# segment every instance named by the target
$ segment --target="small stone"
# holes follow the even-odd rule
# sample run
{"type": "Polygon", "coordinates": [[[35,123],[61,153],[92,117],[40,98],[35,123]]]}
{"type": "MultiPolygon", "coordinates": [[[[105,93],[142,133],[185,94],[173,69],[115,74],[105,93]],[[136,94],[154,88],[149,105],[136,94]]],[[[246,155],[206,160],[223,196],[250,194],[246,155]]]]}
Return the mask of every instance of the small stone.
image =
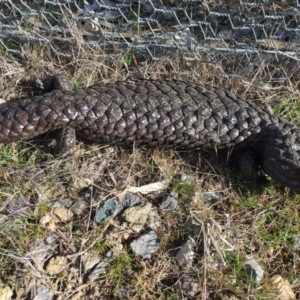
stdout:
{"type": "Polygon", "coordinates": [[[135,224],[134,223],[131,227],[131,229],[132,229],[134,233],[139,234],[143,229],[144,228],[143,225],[135,224]]]}
{"type": "Polygon", "coordinates": [[[181,172],[183,173],[179,173],[177,176],[177,178],[181,181],[190,181],[192,180],[191,176],[187,175],[188,174],[181,172]]]}
{"type": "Polygon", "coordinates": [[[199,201],[203,202],[203,194],[200,190],[196,190],[191,196],[191,199],[194,204],[199,204],[199,201]]]}
{"type": "Polygon", "coordinates": [[[114,215],[119,213],[120,212],[122,208],[115,199],[109,199],[104,203],[100,209],[96,212],[95,221],[98,225],[103,223],[109,219],[114,215]]]}
{"type": "Polygon", "coordinates": [[[159,249],[159,241],[157,236],[155,232],[151,230],[151,231],[148,232],[142,235],[131,243],[130,245],[135,254],[141,256],[145,259],[150,259],[152,254],[159,249]]]}
{"type": "Polygon", "coordinates": [[[33,299],[34,300],[51,300],[53,296],[53,292],[51,290],[44,286],[37,286],[39,287],[35,287],[32,289],[32,293],[36,295],[35,296],[33,299]]]}
{"type": "Polygon", "coordinates": [[[108,245],[112,246],[120,242],[125,241],[130,237],[129,233],[128,232],[127,227],[122,224],[121,227],[114,227],[110,230],[108,232],[105,236],[106,241],[108,245]]]}
{"type": "Polygon", "coordinates": [[[101,193],[98,189],[93,186],[91,186],[87,187],[84,191],[84,196],[83,194],[84,199],[90,200],[92,198],[96,201],[98,201],[100,199],[101,193]]]}
{"type": "Polygon", "coordinates": [[[89,282],[94,280],[100,275],[104,273],[112,260],[112,259],[115,255],[113,250],[109,250],[102,261],[97,265],[96,266],[90,275],[89,274],[88,280],[89,282]]]}
{"type": "Polygon", "coordinates": [[[80,190],[84,188],[86,188],[90,186],[91,186],[92,182],[93,181],[89,178],[77,178],[77,179],[73,181],[72,186],[73,189],[80,190]]]}
{"type": "Polygon", "coordinates": [[[163,229],[163,225],[158,213],[158,211],[156,207],[152,207],[152,208],[149,214],[149,228],[151,228],[153,230],[157,230],[159,228],[163,229]]]}
{"type": "Polygon", "coordinates": [[[69,198],[65,196],[62,196],[62,197],[56,200],[51,206],[53,208],[58,208],[62,207],[66,208],[70,207],[73,203],[73,201],[69,198]]]}
{"type": "Polygon", "coordinates": [[[287,300],[292,300],[296,299],[296,297],[287,279],[282,278],[280,275],[275,275],[270,278],[265,285],[264,285],[267,291],[273,293],[272,298],[272,299],[287,300]]]}
{"type": "Polygon", "coordinates": [[[55,194],[55,192],[53,188],[48,188],[50,189],[43,190],[38,193],[38,202],[41,203],[47,203],[52,200],[56,197],[55,194]]]}
{"type": "Polygon", "coordinates": [[[79,273],[79,272],[78,268],[71,267],[68,271],[67,277],[66,280],[67,283],[66,288],[67,290],[71,290],[77,287],[78,285],[78,279],[80,278],[79,273]]]}
{"type": "Polygon", "coordinates": [[[32,212],[33,205],[31,203],[29,198],[15,197],[3,202],[5,203],[2,205],[7,207],[6,208],[9,214],[15,217],[26,216],[30,215],[32,212]]]}
{"type": "Polygon", "coordinates": [[[174,211],[176,209],[178,201],[178,193],[174,192],[169,193],[171,194],[166,194],[163,199],[160,205],[160,208],[164,211],[174,211]]]}
{"type": "Polygon", "coordinates": [[[51,221],[50,223],[49,221],[47,228],[48,230],[53,232],[54,231],[57,229],[57,226],[55,221],[51,221]]]}
{"type": "Polygon", "coordinates": [[[10,300],[13,294],[13,293],[12,289],[8,286],[4,286],[3,289],[1,286],[0,291],[0,300],[10,300]]]}
{"type": "Polygon", "coordinates": [[[152,183],[139,187],[130,187],[128,188],[128,192],[137,193],[146,194],[154,192],[159,192],[168,188],[169,184],[169,182],[167,181],[159,181],[161,182],[156,182],[152,183]]]}
{"type": "Polygon", "coordinates": [[[219,196],[217,195],[213,192],[203,192],[203,196],[204,200],[208,202],[208,203],[212,205],[216,203],[219,199],[219,196]]]}
{"type": "Polygon", "coordinates": [[[59,208],[55,208],[53,212],[56,217],[62,222],[67,222],[72,219],[73,215],[74,215],[72,211],[64,207],[57,207],[59,208]]]}
{"type": "MultiPolygon", "coordinates": [[[[228,292],[227,294],[221,296],[223,297],[220,299],[225,300],[239,300],[241,299],[237,297],[233,294],[228,292]]],[[[270,298],[269,300],[271,300],[270,298]]]]}
{"type": "Polygon", "coordinates": [[[40,224],[44,226],[46,226],[52,219],[50,214],[47,214],[40,219],[40,224]]]}
{"type": "Polygon", "coordinates": [[[81,257],[81,263],[83,264],[84,270],[85,272],[91,269],[97,264],[101,261],[101,258],[94,253],[90,252],[85,252],[81,257]]]}
{"type": "Polygon", "coordinates": [[[115,294],[113,294],[115,298],[122,300],[126,299],[130,299],[131,293],[130,295],[130,291],[127,287],[121,286],[120,286],[118,290],[113,293],[115,294]]]}
{"type": "Polygon", "coordinates": [[[136,206],[134,206],[127,209],[123,212],[122,216],[127,222],[136,224],[140,224],[142,225],[146,223],[150,212],[152,207],[151,203],[147,202],[136,206]]]}
{"type": "Polygon", "coordinates": [[[138,196],[131,193],[127,192],[123,198],[121,204],[121,205],[125,208],[131,207],[139,203],[141,203],[141,198],[138,196]]]}
{"type": "Polygon", "coordinates": [[[194,239],[190,237],[188,241],[181,247],[176,256],[177,256],[178,261],[179,265],[184,266],[188,268],[192,266],[193,261],[195,254],[195,253],[193,250],[193,249],[196,245],[196,243],[194,239]]]}
{"type": "Polygon", "coordinates": [[[121,241],[126,241],[130,238],[130,234],[128,232],[124,232],[122,235],[122,237],[121,241]]]}
{"type": "Polygon", "coordinates": [[[297,250],[300,250],[300,235],[295,235],[294,238],[294,242],[295,240],[294,245],[297,250]]]}
{"type": "Polygon", "coordinates": [[[274,247],[270,246],[266,249],[266,254],[271,257],[272,256],[274,255],[274,251],[275,251],[274,247]]]}
{"type": "Polygon", "coordinates": [[[184,295],[188,297],[195,297],[196,294],[201,291],[201,285],[198,278],[197,274],[186,274],[188,273],[184,274],[180,277],[181,288],[182,290],[184,295]]]}
{"type": "Polygon", "coordinates": [[[247,274],[252,278],[258,283],[260,283],[262,280],[264,275],[264,271],[260,264],[251,256],[246,255],[246,260],[245,265],[247,274]]]}
{"type": "Polygon", "coordinates": [[[45,242],[48,246],[49,245],[54,244],[57,240],[57,236],[53,235],[50,235],[46,237],[45,242]]]}
{"type": "Polygon", "coordinates": [[[40,224],[44,226],[47,226],[47,229],[51,231],[57,230],[56,229],[56,223],[55,221],[50,214],[47,214],[40,219],[40,224]]]}
{"type": "Polygon", "coordinates": [[[230,285],[231,286],[235,286],[237,283],[237,278],[235,274],[229,275],[228,273],[226,280],[230,285]]]}
{"type": "Polygon", "coordinates": [[[117,244],[113,246],[112,250],[113,250],[115,256],[116,256],[120,255],[124,247],[123,246],[121,243],[117,243],[117,244]]]}
{"type": "Polygon", "coordinates": [[[7,215],[1,214],[0,215],[0,224],[3,223],[4,223],[9,220],[9,217],[7,215]]]}
{"type": "Polygon", "coordinates": [[[191,232],[191,236],[195,239],[199,238],[201,234],[202,228],[202,226],[197,223],[191,222],[190,226],[191,232]]]}
{"type": "Polygon", "coordinates": [[[64,271],[68,266],[67,262],[67,258],[64,256],[55,256],[50,259],[46,267],[46,271],[50,276],[57,275],[64,271]]]}
{"type": "Polygon", "coordinates": [[[81,200],[77,200],[72,206],[72,210],[74,213],[74,214],[78,215],[82,214],[83,211],[86,206],[86,202],[81,200]]]}

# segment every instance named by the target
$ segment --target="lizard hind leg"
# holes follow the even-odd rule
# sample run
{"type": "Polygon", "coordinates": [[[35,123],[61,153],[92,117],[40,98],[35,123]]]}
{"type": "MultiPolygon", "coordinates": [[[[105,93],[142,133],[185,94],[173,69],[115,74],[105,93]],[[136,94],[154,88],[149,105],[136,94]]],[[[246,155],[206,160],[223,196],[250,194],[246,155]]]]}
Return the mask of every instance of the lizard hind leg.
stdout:
{"type": "Polygon", "coordinates": [[[251,181],[254,181],[259,179],[261,175],[259,160],[256,152],[251,150],[250,150],[246,150],[239,159],[239,168],[244,178],[251,181]]]}
{"type": "Polygon", "coordinates": [[[58,157],[66,153],[72,149],[75,145],[76,139],[75,129],[70,127],[66,127],[64,128],[58,129],[56,133],[56,145],[54,149],[54,156],[58,157]]]}

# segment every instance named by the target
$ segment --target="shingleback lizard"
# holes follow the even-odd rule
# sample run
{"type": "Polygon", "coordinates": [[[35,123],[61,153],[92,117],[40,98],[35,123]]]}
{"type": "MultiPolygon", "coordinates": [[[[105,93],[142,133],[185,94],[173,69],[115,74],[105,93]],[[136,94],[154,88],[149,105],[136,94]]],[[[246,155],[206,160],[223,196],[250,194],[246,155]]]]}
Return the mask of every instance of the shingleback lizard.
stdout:
{"type": "Polygon", "coordinates": [[[300,131],[296,126],[274,115],[262,106],[257,105],[220,88],[188,82],[156,80],[142,80],[110,83],[97,85],[72,91],[68,91],[68,84],[57,75],[48,86],[54,85],[54,89],[42,95],[5,103],[0,105],[0,142],[6,143],[22,140],[29,139],[51,130],[64,129],[62,138],[59,143],[65,150],[70,148],[74,142],[74,131],[77,136],[102,144],[155,147],[160,147],[187,150],[199,148],[215,148],[219,149],[231,147],[239,149],[250,149],[255,153],[262,169],[270,176],[281,184],[300,192],[300,131]]]}

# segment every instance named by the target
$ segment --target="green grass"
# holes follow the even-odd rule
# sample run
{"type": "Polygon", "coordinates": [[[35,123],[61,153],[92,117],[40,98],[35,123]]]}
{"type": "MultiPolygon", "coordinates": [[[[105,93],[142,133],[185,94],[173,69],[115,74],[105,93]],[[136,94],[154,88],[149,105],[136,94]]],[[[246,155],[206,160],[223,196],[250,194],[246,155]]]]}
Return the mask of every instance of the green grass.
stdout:
{"type": "Polygon", "coordinates": [[[126,66],[129,67],[132,65],[133,61],[132,55],[131,54],[127,54],[125,55],[124,55],[123,59],[126,66]]]}
{"type": "Polygon", "coordinates": [[[134,268],[134,263],[133,256],[126,252],[119,255],[115,258],[113,259],[112,264],[112,268],[108,271],[108,276],[115,285],[114,288],[114,292],[118,290],[119,290],[120,286],[125,284],[128,280],[128,275],[126,275],[126,271],[129,267],[130,269],[134,268]]]}
{"type": "Polygon", "coordinates": [[[12,145],[1,145],[0,150],[0,165],[6,164],[8,163],[15,166],[21,166],[27,164],[35,165],[36,161],[36,157],[35,148],[30,142],[24,141],[20,141],[22,142],[15,143],[12,145]]]}
{"type": "Polygon", "coordinates": [[[197,190],[197,186],[195,183],[191,182],[188,180],[184,181],[180,181],[174,182],[171,186],[172,191],[173,191],[179,194],[180,200],[181,201],[185,201],[191,197],[195,192],[197,190]]]}
{"type": "Polygon", "coordinates": [[[273,110],[275,114],[283,117],[289,121],[292,122],[298,126],[300,125],[300,102],[297,98],[297,100],[293,100],[290,98],[288,98],[273,106],[273,110]]]}

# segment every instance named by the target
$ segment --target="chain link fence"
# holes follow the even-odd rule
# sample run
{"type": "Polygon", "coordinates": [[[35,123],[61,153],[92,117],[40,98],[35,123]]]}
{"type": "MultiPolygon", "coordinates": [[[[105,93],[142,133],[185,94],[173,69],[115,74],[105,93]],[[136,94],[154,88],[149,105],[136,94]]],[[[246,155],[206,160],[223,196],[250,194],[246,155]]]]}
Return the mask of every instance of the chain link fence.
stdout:
{"type": "Polygon", "coordinates": [[[133,65],[139,69],[156,63],[171,67],[177,74],[192,76],[204,64],[210,64],[215,66],[220,75],[228,77],[255,77],[258,71],[264,83],[296,81],[299,70],[300,30],[299,1],[269,0],[237,1],[204,0],[198,1],[156,0],[133,1],[125,0],[9,0],[0,2],[0,47],[5,55],[26,56],[24,49],[30,45],[38,45],[42,48],[47,47],[58,62],[63,58],[75,59],[77,50],[101,53],[104,60],[121,61],[128,68],[133,65]],[[174,66],[174,61],[178,61],[178,66],[174,66]]]}

